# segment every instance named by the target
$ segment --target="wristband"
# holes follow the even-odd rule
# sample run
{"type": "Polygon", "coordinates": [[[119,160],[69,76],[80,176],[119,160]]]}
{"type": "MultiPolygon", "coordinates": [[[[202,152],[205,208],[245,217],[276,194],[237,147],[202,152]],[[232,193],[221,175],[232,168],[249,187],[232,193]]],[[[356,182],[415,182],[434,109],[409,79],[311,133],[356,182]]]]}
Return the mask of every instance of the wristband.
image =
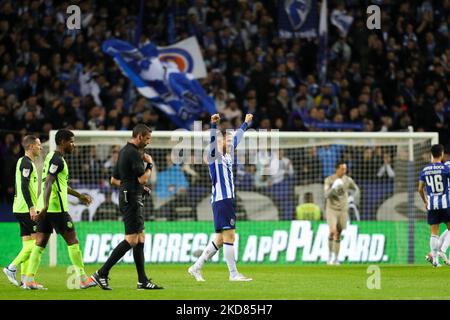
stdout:
{"type": "Polygon", "coordinates": [[[147,163],[146,170],[152,170],[153,166],[153,164],[151,163],[147,163]]]}

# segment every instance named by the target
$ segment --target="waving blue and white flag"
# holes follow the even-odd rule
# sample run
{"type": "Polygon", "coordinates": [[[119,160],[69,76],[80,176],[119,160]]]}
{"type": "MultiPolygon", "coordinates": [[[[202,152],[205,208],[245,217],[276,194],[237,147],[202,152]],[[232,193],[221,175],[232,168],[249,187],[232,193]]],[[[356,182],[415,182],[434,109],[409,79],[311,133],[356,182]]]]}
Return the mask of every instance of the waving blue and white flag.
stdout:
{"type": "Polygon", "coordinates": [[[193,122],[198,118],[201,113],[206,112],[213,114],[216,112],[215,104],[213,99],[207,95],[197,80],[189,73],[181,72],[176,62],[169,60],[161,60],[159,50],[152,42],[138,49],[129,43],[118,39],[110,39],[102,43],[102,50],[107,54],[112,56],[124,75],[135,85],[138,91],[152,102],[152,104],[161,110],[178,126],[190,130],[193,122]]]}
{"type": "Polygon", "coordinates": [[[309,38],[317,36],[318,17],[317,10],[317,0],[279,0],[278,15],[278,22],[279,34],[281,38],[291,38],[295,37],[302,38],[309,38]]]}
{"type": "Polygon", "coordinates": [[[349,30],[352,23],[354,19],[352,16],[348,15],[343,11],[336,9],[332,11],[331,18],[331,23],[337,27],[346,38],[347,35],[349,30]]]}

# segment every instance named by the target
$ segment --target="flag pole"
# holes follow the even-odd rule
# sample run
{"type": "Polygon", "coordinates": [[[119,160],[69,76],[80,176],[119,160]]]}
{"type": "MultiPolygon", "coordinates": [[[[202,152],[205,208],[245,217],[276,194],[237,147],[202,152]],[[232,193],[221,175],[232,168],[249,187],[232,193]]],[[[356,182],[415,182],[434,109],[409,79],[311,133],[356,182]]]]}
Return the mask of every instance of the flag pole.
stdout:
{"type": "Polygon", "coordinates": [[[137,24],[135,33],[134,44],[137,47],[139,47],[140,39],[142,32],[143,15],[144,9],[144,0],[140,0],[139,10],[138,15],[137,24]]]}
{"type": "Polygon", "coordinates": [[[319,28],[319,48],[318,52],[319,72],[320,85],[324,85],[326,83],[327,75],[327,50],[328,34],[327,11],[327,0],[323,0],[322,2],[320,15],[319,28]]]}

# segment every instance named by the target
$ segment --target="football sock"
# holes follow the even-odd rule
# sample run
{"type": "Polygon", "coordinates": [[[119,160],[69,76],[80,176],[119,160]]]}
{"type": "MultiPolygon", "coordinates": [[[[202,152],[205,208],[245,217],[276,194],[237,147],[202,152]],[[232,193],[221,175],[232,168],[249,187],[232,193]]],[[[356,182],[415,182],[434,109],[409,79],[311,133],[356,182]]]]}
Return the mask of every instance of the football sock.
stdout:
{"type": "Polygon", "coordinates": [[[328,242],[329,254],[329,260],[332,260],[333,259],[334,247],[334,242],[333,238],[328,238],[328,242]]]}
{"type": "Polygon", "coordinates": [[[450,231],[449,233],[447,228],[442,234],[439,239],[440,251],[446,253],[448,248],[450,244],[450,231]]]}
{"type": "Polygon", "coordinates": [[[234,277],[238,274],[235,257],[234,246],[232,243],[225,243],[224,241],[224,247],[223,245],[224,251],[224,255],[230,274],[230,275],[234,277]]]}
{"type": "Polygon", "coordinates": [[[206,261],[207,261],[213,257],[217,252],[220,248],[213,242],[215,241],[211,241],[203,251],[201,256],[199,258],[194,265],[194,268],[199,269],[201,269],[206,261]]]}
{"type": "Polygon", "coordinates": [[[122,242],[118,244],[114,250],[112,252],[110,256],[102,267],[98,270],[98,274],[101,276],[106,276],[109,274],[109,270],[128,252],[131,248],[130,244],[125,240],[122,241],[122,242]]]}
{"type": "Polygon", "coordinates": [[[79,247],[79,244],[75,244],[67,246],[70,259],[72,264],[75,268],[76,273],[81,279],[81,281],[85,281],[87,277],[84,269],[84,265],[81,251],[79,247]]]}
{"type": "Polygon", "coordinates": [[[437,254],[439,247],[439,237],[436,235],[432,235],[430,238],[430,247],[432,254],[433,259],[433,263],[436,263],[437,261],[437,254]]]}
{"type": "Polygon", "coordinates": [[[439,237],[439,248],[440,248],[445,240],[445,238],[448,232],[448,229],[446,229],[439,237]]]}
{"type": "Polygon", "coordinates": [[[339,256],[340,246],[340,240],[334,240],[334,250],[335,260],[337,261],[339,256]]]}
{"type": "Polygon", "coordinates": [[[144,247],[144,243],[138,243],[133,249],[133,255],[136,268],[138,275],[138,282],[141,283],[145,283],[149,280],[148,279],[145,272],[145,264],[144,247]]]}
{"type": "Polygon", "coordinates": [[[26,261],[21,264],[21,281],[24,282],[25,282],[25,280],[27,273],[29,265],[29,259],[26,260],[26,261]]]}
{"type": "MultiPolygon", "coordinates": [[[[16,257],[8,267],[8,269],[12,270],[16,270],[18,266],[28,260],[31,254],[31,252],[35,243],[35,239],[30,239],[32,240],[27,240],[22,242],[22,248],[18,255],[16,257]]],[[[21,269],[23,275],[23,266],[21,269]]]]}
{"type": "Polygon", "coordinates": [[[29,258],[29,264],[27,272],[28,277],[30,277],[30,279],[33,279],[39,267],[41,260],[42,252],[46,249],[35,245],[34,244],[31,254],[29,258]]]}

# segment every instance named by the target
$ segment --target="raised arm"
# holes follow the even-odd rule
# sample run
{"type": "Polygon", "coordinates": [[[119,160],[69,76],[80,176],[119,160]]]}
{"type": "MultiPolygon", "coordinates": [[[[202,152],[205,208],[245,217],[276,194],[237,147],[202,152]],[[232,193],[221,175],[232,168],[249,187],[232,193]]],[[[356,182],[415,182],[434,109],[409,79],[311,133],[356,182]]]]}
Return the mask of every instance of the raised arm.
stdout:
{"type": "Polygon", "coordinates": [[[210,139],[210,150],[208,154],[208,163],[210,164],[215,161],[218,155],[218,152],[217,147],[218,149],[217,140],[217,123],[220,118],[220,114],[215,114],[211,116],[211,120],[210,139]]]}
{"type": "Polygon", "coordinates": [[[241,126],[237,131],[235,134],[233,141],[233,146],[235,149],[241,140],[245,132],[248,128],[252,120],[253,116],[252,114],[247,114],[245,118],[245,120],[241,126]]]}

